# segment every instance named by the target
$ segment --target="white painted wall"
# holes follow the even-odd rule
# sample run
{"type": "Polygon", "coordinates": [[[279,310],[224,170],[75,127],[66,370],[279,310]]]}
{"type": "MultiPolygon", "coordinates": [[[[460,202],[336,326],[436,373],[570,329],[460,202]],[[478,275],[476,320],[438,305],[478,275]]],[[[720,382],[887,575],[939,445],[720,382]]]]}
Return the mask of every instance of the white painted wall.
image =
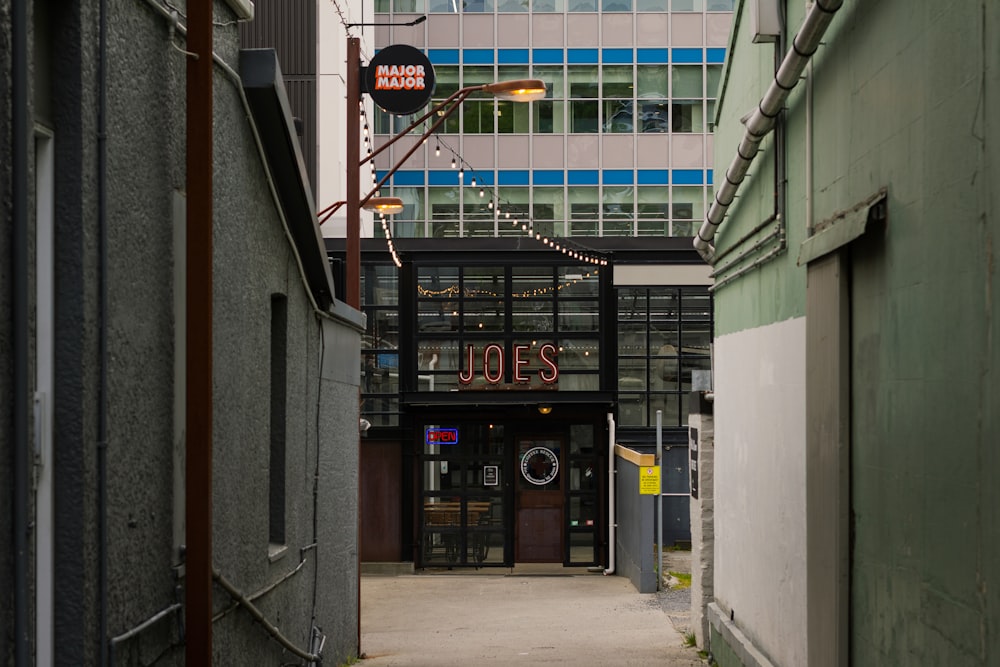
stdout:
{"type": "MultiPolygon", "coordinates": [[[[321,210],[337,201],[346,199],[346,169],[346,62],[347,40],[344,20],[351,22],[373,21],[371,12],[362,13],[360,0],[353,0],[339,5],[344,9],[343,18],[334,3],[322,0],[317,2],[317,166],[315,204],[321,210]]],[[[342,208],[335,216],[324,223],[321,229],[324,237],[346,237],[346,209],[342,208]]],[[[350,33],[361,38],[362,60],[366,62],[374,55],[373,42],[374,30],[354,28],[350,33]]],[[[362,237],[371,237],[373,232],[372,214],[361,211],[362,237]]],[[[367,165],[361,172],[361,187],[365,194],[370,188],[370,170],[367,165]]],[[[373,106],[368,95],[363,95],[369,121],[373,120],[373,106]]],[[[362,144],[362,156],[366,155],[362,144]]]]}
{"type": "Polygon", "coordinates": [[[715,599],[727,614],[733,610],[735,623],[775,664],[787,666],[807,665],[806,638],[805,385],[805,318],[798,318],[724,336],[715,340],[715,385],[718,389],[715,396],[715,599]]]}

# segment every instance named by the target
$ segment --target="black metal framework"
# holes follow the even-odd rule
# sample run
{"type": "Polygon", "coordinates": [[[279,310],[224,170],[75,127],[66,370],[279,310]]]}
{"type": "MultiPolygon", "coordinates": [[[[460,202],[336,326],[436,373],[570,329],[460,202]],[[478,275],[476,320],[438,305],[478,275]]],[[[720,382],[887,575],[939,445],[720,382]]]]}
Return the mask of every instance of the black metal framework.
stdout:
{"type": "Polygon", "coordinates": [[[618,422],[621,427],[654,427],[656,410],[663,410],[663,427],[668,428],[684,427],[687,421],[686,396],[692,389],[692,374],[711,371],[711,347],[713,324],[713,300],[707,287],[631,287],[617,289],[617,308],[618,384],[617,388],[618,422]]]}

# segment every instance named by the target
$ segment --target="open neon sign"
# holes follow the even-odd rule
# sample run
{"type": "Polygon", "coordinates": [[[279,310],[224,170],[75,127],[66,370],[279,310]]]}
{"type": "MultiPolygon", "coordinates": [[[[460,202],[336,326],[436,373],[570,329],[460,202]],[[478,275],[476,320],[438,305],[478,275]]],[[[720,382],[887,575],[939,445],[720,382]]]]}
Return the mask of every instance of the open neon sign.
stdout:
{"type": "MultiPolygon", "coordinates": [[[[495,385],[501,383],[504,377],[506,365],[505,349],[501,345],[495,343],[485,346],[482,351],[482,377],[487,383],[495,385]]],[[[559,375],[557,360],[558,351],[553,343],[545,343],[539,347],[536,354],[538,362],[543,366],[536,372],[542,383],[550,385],[557,383],[559,375]]],[[[531,381],[531,373],[524,368],[531,362],[531,346],[524,344],[513,345],[513,383],[526,384],[531,381]]],[[[465,370],[459,372],[459,382],[464,385],[472,384],[475,376],[475,363],[476,353],[474,345],[467,344],[465,354],[465,370]]]]}

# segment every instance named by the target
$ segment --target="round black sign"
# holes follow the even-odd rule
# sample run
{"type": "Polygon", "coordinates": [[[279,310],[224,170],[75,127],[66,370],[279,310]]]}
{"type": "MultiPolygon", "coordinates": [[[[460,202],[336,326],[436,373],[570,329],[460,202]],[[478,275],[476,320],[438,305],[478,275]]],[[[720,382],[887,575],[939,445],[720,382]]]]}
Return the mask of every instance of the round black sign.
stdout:
{"type": "Polygon", "coordinates": [[[521,468],[522,476],[533,485],[542,486],[552,482],[558,474],[559,466],[558,456],[549,448],[538,446],[526,451],[521,460],[521,468]]]}
{"type": "Polygon", "coordinates": [[[428,58],[417,48],[403,44],[389,46],[379,51],[369,63],[365,73],[365,83],[367,92],[378,106],[390,114],[401,115],[414,113],[425,106],[430,100],[434,89],[435,81],[433,68],[428,58]]]}

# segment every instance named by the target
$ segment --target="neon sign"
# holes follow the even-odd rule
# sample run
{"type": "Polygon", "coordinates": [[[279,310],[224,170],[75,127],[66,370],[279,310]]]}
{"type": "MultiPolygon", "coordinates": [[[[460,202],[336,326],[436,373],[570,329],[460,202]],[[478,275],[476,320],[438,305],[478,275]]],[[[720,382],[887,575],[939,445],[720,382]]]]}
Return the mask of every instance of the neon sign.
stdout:
{"type": "Polygon", "coordinates": [[[447,428],[429,427],[425,429],[425,444],[430,445],[456,445],[459,441],[458,428],[447,428]]]}
{"type": "MultiPolygon", "coordinates": [[[[503,381],[506,365],[505,351],[503,346],[492,342],[482,349],[482,377],[488,384],[497,385],[503,381]]],[[[543,367],[536,372],[543,384],[552,385],[558,381],[557,348],[553,343],[544,343],[537,350],[537,360],[543,367]]],[[[530,362],[531,346],[526,344],[513,345],[512,375],[514,384],[530,384],[531,374],[524,369],[530,362]]],[[[459,382],[464,385],[473,383],[475,372],[475,346],[468,343],[465,354],[465,370],[459,372],[459,382]]]]}

